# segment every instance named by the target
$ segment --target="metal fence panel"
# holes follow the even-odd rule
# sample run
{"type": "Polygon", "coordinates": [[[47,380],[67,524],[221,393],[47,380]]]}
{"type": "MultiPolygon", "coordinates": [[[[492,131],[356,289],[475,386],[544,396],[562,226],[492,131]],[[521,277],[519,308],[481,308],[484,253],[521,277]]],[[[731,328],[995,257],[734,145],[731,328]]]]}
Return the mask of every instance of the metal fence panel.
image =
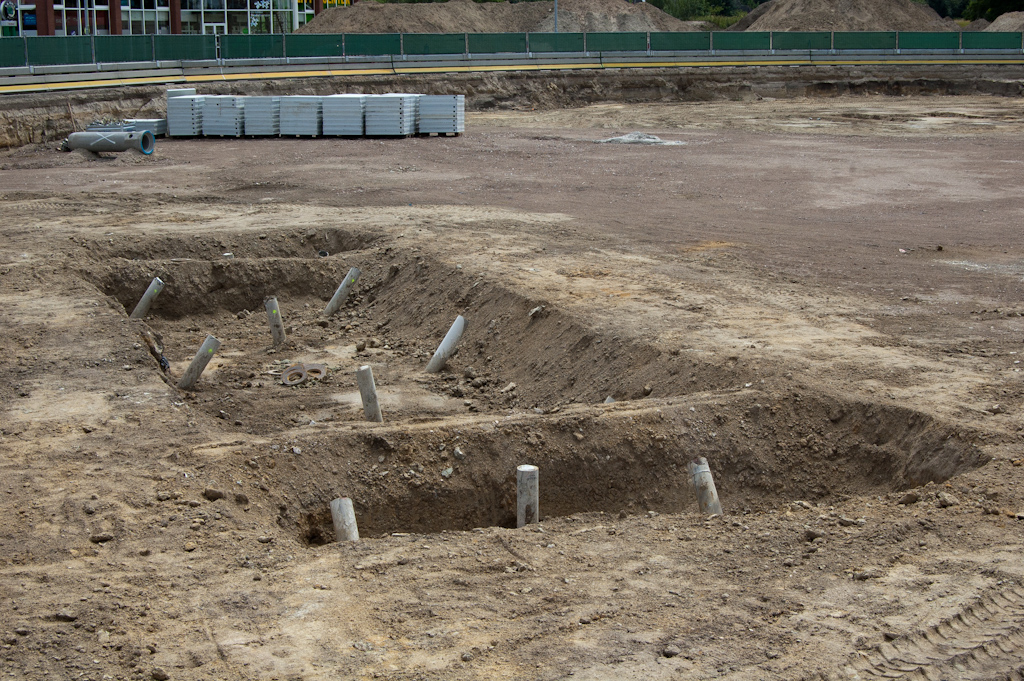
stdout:
{"type": "Polygon", "coordinates": [[[617,52],[634,51],[647,51],[647,33],[629,32],[616,33],[606,32],[586,33],[586,49],[590,52],[600,52],[613,51],[617,52]]]}
{"type": "Polygon", "coordinates": [[[713,35],[712,41],[713,49],[731,51],[765,51],[771,48],[771,34],[767,32],[732,32],[716,31],[713,35]]]}
{"type": "Polygon", "coordinates": [[[463,54],[466,49],[466,39],[464,33],[456,34],[403,34],[403,54],[410,55],[463,54]]]}
{"type": "Polygon", "coordinates": [[[92,36],[70,36],[68,37],[26,37],[28,52],[28,65],[46,65],[87,64],[93,62],[92,51],[92,36]]]}
{"type": "Polygon", "coordinates": [[[921,49],[925,50],[938,49],[954,50],[959,49],[959,32],[898,32],[898,45],[900,49],[921,49]]]}
{"type": "Polygon", "coordinates": [[[137,62],[152,61],[154,57],[153,35],[97,35],[95,39],[96,61],[101,63],[124,62],[137,62]]]}
{"type": "Polygon", "coordinates": [[[284,58],[284,39],[282,35],[245,35],[234,34],[220,36],[221,58],[228,59],[277,58],[284,58]]]}
{"type": "Polygon", "coordinates": [[[650,46],[652,51],[706,51],[710,49],[710,32],[651,32],[650,37],[650,46]]]}
{"type": "Polygon", "coordinates": [[[1018,50],[1022,48],[1022,33],[996,32],[964,32],[962,35],[962,47],[965,49],[1016,49],[1018,50]]]}
{"type": "Polygon", "coordinates": [[[19,37],[4,37],[0,39],[0,68],[21,67],[26,66],[25,49],[25,43],[23,38],[19,37]]]}
{"type": "Polygon", "coordinates": [[[584,33],[531,33],[528,36],[530,52],[584,52],[584,33]]]}
{"type": "Polygon", "coordinates": [[[343,34],[288,34],[285,43],[286,57],[339,57],[344,55],[343,34]]]}
{"type": "Polygon", "coordinates": [[[772,32],[772,48],[778,50],[831,50],[831,32],[772,32]]]}
{"type": "Polygon", "coordinates": [[[216,36],[212,35],[154,35],[156,59],[162,61],[187,60],[212,60],[217,58],[217,47],[216,36]]]}
{"type": "Polygon", "coordinates": [[[526,33],[470,33],[468,36],[469,52],[475,54],[512,53],[527,53],[526,33]]]}
{"type": "Polygon", "coordinates": [[[835,50],[896,50],[896,32],[872,32],[834,32],[833,42],[835,50]]]}
{"type": "Polygon", "coordinates": [[[349,56],[374,56],[401,55],[401,38],[399,34],[345,34],[345,53],[349,56]]]}

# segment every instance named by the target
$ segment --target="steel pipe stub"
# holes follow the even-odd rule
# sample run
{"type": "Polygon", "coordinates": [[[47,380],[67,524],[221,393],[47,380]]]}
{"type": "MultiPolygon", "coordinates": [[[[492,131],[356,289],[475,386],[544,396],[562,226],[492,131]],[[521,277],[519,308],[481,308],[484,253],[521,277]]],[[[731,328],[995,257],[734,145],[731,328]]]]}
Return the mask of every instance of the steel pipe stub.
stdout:
{"type": "Polygon", "coordinates": [[[285,369],[282,373],[281,379],[283,384],[289,386],[298,385],[306,381],[309,376],[303,364],[295,364],[285,369]]]}
{"type": "Polygon", "coordinates": [[[301,384],[309,380],[318,380],[324,378],[327,374],[327,370],[326,365],[314,363],[307,364],[299,363],[288,367],[281,372],[281,380],[284,385],[289,386],[293,386],[301,384]]]}

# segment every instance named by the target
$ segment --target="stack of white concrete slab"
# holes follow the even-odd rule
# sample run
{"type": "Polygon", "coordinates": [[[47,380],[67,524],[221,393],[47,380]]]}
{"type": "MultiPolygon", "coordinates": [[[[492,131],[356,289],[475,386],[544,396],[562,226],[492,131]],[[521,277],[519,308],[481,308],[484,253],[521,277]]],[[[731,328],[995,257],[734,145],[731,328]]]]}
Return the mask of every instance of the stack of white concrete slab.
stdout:
{"type": "Polygon", "coordinates": [[[366,106],[366,95],[358,94],[340,94],[323,97],[323,134],[338,136],[363,136],[365,129],[364,122],[366,106]]]}
{"type": "Polygon", "coordinates": [[[206,96],[203,109],[202,127],[204,136],[227,136],[240,137],[244,132],[244,115],[245,97],[228,96],[224,95],[220,96],[206,96]]]}
{"type": "Polygon", "coordinates": [[[163,118],[158,119],[126,119],[124,124],[129,124],[133,126],[136,131],[141,131],[148,130],[155,136],[167,135],[167,119],[163,118]]]}
{"type": "Polygon", "coordinates": [[[322,134],[322,96],[286,96],[281,98],[280,105],[280,135],[317,136],[322,134]]]}
{"type": "Polygon", "coordinates": [[[266,96],[252,96],[246,98],[245,107],[245,134],[251,136],[275,136],[280,134],[280,97],[266,96]]]}
{"type": "Polygon", "coordinates": [[[421,96],[417,94],[400,94],[372,95],[367,96],[365,118],[365,134],[369,136],[407,136],[417,133],[417,122],[418,102],[421,96]]]}
{"type": "Polygon", "coordinates": [[[181,95],[167,98],[167,107],[168,136],[194,136],[202,134],[203,128],[203,113],[205,96],[200,95],[181,95]]]}
{"type": "Polygon", "coordinates": [[[465,129],[465,95],[421,95],[419,101],[419,121],[418,132],[423,133],[456,134],[463,133],[465,129]]]}

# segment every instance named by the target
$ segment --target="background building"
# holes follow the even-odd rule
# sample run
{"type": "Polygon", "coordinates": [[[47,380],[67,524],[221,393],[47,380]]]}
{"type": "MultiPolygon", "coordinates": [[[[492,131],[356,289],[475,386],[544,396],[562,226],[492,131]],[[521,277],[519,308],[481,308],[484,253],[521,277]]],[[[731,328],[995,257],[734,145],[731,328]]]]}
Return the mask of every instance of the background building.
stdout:
{"type": "Polygon", "coordinates": [[[146,34],[263,34],[292,32],[309,21],[325,7],[350,5],[349,0],[21,0],[0,0],[0,32],[4,35],[47,36],[146,34]]]}

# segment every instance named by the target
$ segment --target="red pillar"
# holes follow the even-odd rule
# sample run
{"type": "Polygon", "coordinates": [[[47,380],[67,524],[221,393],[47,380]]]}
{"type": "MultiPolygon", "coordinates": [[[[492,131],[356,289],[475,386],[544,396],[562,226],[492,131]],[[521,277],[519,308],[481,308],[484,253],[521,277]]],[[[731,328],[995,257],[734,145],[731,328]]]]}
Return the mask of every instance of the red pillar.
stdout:
{"type": "Polygon", "coordinates": [[[314,0],[314,14],[316,15],[320,14],[323,10],[323,0],[314,0]]]}
{"type": "Polygon", "coordinates": [[[54,17],[53,0],[36,0],[36,28],[38,36],[50,36],[54,35],[55,26],[54,25],[54,17]]]}
{"type": "Polygon", "coordinates": [[[123,31],[122,14],[120,0],[108,0],[109,4],[108,17],[108,24],[110,35],[121,35],[123,31]]]}
{"type": "Polygon", "coordinates": [[[170,28],[170,32],[173,34],[182,34],[181,15],[181,0],[169,0],[170,28]]]}

